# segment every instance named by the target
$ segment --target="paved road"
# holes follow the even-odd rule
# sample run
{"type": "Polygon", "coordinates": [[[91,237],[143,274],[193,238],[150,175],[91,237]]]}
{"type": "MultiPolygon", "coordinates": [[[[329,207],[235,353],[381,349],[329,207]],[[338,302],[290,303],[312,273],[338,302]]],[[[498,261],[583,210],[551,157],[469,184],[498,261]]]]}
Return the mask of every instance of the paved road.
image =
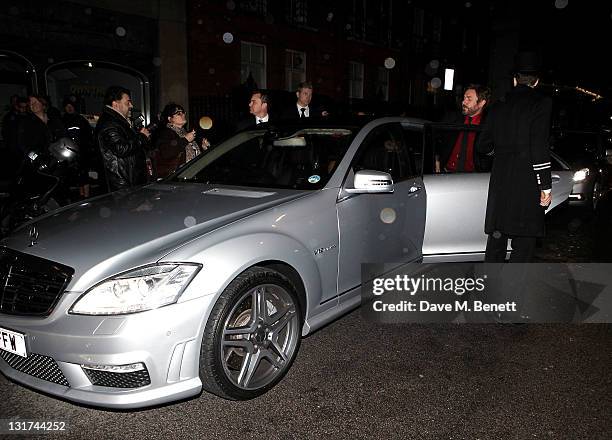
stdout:
{"type": "MultiPolygon", "coordinates": [[[[22,419],[67,420],[69,438],[105,439],[118,438],[287,439],[359,439],[363,438],[426,439],[609,439],[612,420],[612,325],[382,325],[364,321],[358,309],[304,340],[298,358],[285,380],[265,396],[249,402],[229,402],[209,395],[167,406],[136,412],[115,412],[92,409],[57,400],[16,385],[0,376],[0,418],[18,417],[22,419]]],[[[612,253],[608,238],[612,236],[612,210],[608,205],[596,218],[571,210],[562,210],[549,220],[549,239],[537,250],[540,260],[609,261],[612,253]]]]}
{"type": "Polygon", "coordinates": [[[536,254],[540,261],[570,262],[599,262],[612,263],[612,193],[610,193],[601,201],[600,206],[595,214],[585,209],[579,209],[567,206],[558,207],[547,216],[547,237],[540,242],[536,254]]]}
{"type": "Polygon", "coordinates": [[[370,438],[477,439],[609,439],[612,413],[612,326],[606,325],[442,325],[430,326],[418,325],[384,326],[363,321],[358,310],[304,340],[299,356],[285,380],[265,396],[249,402],[230,402],[208,395],[173,405],[137,412],[111,412],[81,407],[38,394],[0,378],[0,413],[3,418],[18,416],[25,419],[59,419],[68,421],[70,438],[168,438],[197,437],[207,439],[252,438],[267,439],[370,438]]]}

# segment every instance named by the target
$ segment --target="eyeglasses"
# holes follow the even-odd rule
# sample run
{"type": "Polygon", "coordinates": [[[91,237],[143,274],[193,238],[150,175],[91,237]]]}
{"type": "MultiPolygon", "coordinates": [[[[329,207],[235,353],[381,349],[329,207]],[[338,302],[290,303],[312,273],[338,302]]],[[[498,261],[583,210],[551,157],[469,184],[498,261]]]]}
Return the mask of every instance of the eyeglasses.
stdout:
{"type": "Polygon", "coordinates": [[[173,112],[173,116],[180,115],[182,115],[180,114],[184,115],[187,113],[183,110],[180,110],[176,111],[174,114],[173,112]]]}

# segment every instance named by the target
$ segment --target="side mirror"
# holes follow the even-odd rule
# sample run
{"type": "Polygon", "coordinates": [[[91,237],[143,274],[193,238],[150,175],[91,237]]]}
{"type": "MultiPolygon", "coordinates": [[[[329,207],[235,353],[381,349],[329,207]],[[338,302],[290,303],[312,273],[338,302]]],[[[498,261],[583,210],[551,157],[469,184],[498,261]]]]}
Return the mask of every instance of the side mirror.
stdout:
{"type": "Polygon", "coordinates": [[[394,186],[392,178],[389,173],[371,170],[361,170],[355,173],[354,178],[353,188],[345,188],[346,193],[351,194],[378,193],[394,193],[394,186]]]}

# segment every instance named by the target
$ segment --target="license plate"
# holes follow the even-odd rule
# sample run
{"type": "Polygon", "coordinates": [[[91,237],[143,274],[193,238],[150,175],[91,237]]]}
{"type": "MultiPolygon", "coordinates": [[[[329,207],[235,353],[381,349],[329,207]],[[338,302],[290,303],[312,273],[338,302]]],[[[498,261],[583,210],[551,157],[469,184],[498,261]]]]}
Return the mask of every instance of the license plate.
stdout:
{"type": "Polygon", "coordinates": [[[25,335],[9,330],[0,327],[0,349],[23,357],[27,357],[26,345],[25,340],[25,335]]]}

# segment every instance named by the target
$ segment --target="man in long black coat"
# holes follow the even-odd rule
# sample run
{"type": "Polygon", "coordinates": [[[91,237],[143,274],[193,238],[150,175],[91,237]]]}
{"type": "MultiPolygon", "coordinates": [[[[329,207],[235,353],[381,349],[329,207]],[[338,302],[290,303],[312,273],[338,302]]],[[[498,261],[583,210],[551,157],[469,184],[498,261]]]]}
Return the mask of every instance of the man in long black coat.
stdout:
{"type": "Polygon", "coordinates": [[[492,107],[476,148],[481,153],[495,154],[490,181],[485,226],[485,231],[488,235],[485,262],[504,262],[508,241],[512,240],[511,262],[530,262],[535,250],[536,238],[545,235],[544,214],[551,201],[551,171],[548,141],[552,101],[534,90],[538,83],[539,60],[534,52],[522,52],[517,55],[515,62],[514,88],[501,103],[492,107]]]}

